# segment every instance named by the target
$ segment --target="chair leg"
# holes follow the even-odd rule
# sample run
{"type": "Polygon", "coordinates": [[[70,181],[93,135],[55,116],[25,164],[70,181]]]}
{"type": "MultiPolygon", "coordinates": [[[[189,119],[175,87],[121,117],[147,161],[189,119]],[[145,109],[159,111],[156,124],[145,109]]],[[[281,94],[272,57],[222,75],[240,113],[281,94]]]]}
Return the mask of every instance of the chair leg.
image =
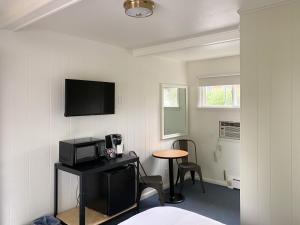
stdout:
{"type": "Polygon", "coordinates": [[[144,188],[145,187],[140,185],[139,187],[139,191],[137,195],[137,207],[139,211],[140,205],[140,201],[142,193],[144,189],[144,188]]]}
{"type": "Polygon", "coordinates": [[[158,193],[159,197],[159,199],[161,206],[164,206],[165,200],[165,198],[162,185],[161,186],[157,188],[158,193]]]}
{"type": "Polygon", "coordinates": [[[190,171],[193,184],[195,184],[195,171],[192,170],[190,171]]]}
{"type": "Polygon", "coordinates": [[[205,193],[205,189],[202,175],[201,167],[199,166],[198,165],[197,172],[200,178],[201,188],[202,186],[202,192],[205,193]]]}
{"type": "Polygon", "coordinates": [[[140,190],[137,196],[137,207],[139,210],[140,206],[141,193],[140,190]]]}
{"type": "Polygon", "coordinates": [[[176,185],[177,187],[179,179],[180,175],[180,172],[178,167],[177,172],[176,185]]]}
{"type": "Polygon", "coordinates": [[[185,174],[187,171],[183,169],[181,169],[179,170],[180,176],[180,194],[182,192],[184,184],[184,180],[185,174]]]}

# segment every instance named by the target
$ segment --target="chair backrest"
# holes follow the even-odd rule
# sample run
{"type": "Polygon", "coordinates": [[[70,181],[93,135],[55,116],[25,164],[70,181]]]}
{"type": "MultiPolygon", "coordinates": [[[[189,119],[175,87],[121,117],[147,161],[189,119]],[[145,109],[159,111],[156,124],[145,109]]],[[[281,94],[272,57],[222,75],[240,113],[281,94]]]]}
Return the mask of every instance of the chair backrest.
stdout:
{"type": "MultiPolygon", "coordinates": [[[[144,168],[140,162],[139,160],[139,165],[142,170],[144,174],[144,176],[148,176],[144,168]]],[[[136,153],[137,152],[131,151],[130,150],[129,155],[133,156],[138,157],[136,153]]],[[[139,176],[142,177],[143,176],[140,171],[139,169],[139,176]]]]}
{"type": "MultiPolygon", "coordinates": [[[[190,153],[191,153],[193,149],[194,153],[194,154],[196,162],[197,164],[197,153],[196,144],[193,140],[187,139],[180,139],[173,142],[172,147],[174,149],[178,149],[186,151],[190,153]]],[[[188,162],[188,156],[183,158],[182,157],[182,162],[188,162]]]]}

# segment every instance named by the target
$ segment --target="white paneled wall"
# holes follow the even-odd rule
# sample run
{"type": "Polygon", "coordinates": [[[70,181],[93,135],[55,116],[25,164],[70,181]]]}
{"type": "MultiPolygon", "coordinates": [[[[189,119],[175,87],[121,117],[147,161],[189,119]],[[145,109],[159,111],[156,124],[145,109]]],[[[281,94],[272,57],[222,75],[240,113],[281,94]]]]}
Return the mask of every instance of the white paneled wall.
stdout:
{"type": "Polygon", "coordinates": [[[299,176],[300,162],[300,134],[299,130],[300,124],[300,41],[300,28],[299,24],[300,18],[300,1],[290,1],[279,5],[254,11],[241,12],[241,70],[242,104],[241,118],[242,126],[241,203],[241,225],[300,225],[300,180],[299,176]]]}
{"type": "MultiPolygon", "coordinates": [[[[160,141],[160,132],[159,83],[186,83],[185,70],[184,64],[148,57],[134,58],[125,50],[103,44],[90,41],[52,33],[31,31],[14,33],[6,32],[0,32],[0,100],[1,104],[0,113],[0,197],[1,201],[0,224],[11,225],[17,225],[26,224],[36,217],[53,212],[53,164],[58,161],[58,141],[64,139],[92,136],[101,138],[110,133],[121,133],[124,137],[126,150],[133,150],[137,151],[149,172],[156,174],[163,174],[167,183],[167,162],[163,160],[153,159],[150,153],[157,149],[169,147],[172,140],[166,141],[160,141]],[[84,79],[116,82],[116,115],[111,115],[64,118],[64,78],[84,79]]],[[[59,211],[76,206],[77,177],[62,173],[59,178],[60,192],[59,211]]]]}
{"type": "MultiPolygon", "coordinates": [[[[190,91],[189,101],[190,121],[190,136],[199,144],[198,153],[198,159],[203,171],[204,178],[209,182],[225,185],[223,173],[224,170],[229,170],[228,164],[232,163],[232,165],[239,164],[240,145],[238,143],[224,144],[227,142],[221,142],[220,145],[225,145],[223,151],[218,156],[218,161],[214,161],[214,153],[217,149],[219,134],[219,121],[240,121],[240,109],[202,109],[198,108],[198,95],[199,79],[209,76],[216,75],[223,75],[238,74],[240,70],[240,56],[233,56],[229,57],[189,62],[187,65],[188,80],[190,91]],[[226,151],[227,147],[232,148],[231,151],[226,151]]],[[[236,169],[234,174],[227,174],[230,175],[238,175],[240,170],[236,169]]]]}

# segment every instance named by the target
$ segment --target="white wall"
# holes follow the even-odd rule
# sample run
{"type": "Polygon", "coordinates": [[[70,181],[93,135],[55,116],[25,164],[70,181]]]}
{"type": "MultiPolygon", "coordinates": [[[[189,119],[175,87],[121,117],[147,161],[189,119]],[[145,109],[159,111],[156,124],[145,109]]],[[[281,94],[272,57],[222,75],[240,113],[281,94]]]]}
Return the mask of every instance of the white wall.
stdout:
{"type": "MultiPolygon", "coordinates": [[[[156,174],[162,174],[167,183],[167,161],[151,158],[151,152],[157,149],[170,147],[172,140],[160,141],[160,130],[159,83],[186,83],[185,68],[184,64],[161,60],[149,57],[134,58],[127,51],[107,45],[62,35],[44,32],[22,32],[12,33],[0,31],[0,99],[1,103],[0,118],[1,129],[0,144],[0,193],[1,205],[0,224],[7,225],[19,225],[28,223],[36,217],[53,212],[53,164],[58,161],[58,140],[87,136],[100,137],[110,133],[120,133],[124,136],[126,149],[137,151],[149,172],[156,174]],[[116,115],[111,115],[67,118],[63,117],[64,109],[64,78],[73,78],[116,82],[116,115]]],[[[60,210],[75,207],[77,178],[62,173],[59,180],[60,210]]]]}
{"type": "Polygon", "coordinates": [[[198,102],[198,90],[199,78],[214,75],[227,75],[240,73],[240,63],[239,56],[234,56],[232,57],[227,57],[223,58],[189,62],[187,65],[188,77],[188,82],[190,86],[189,106],[190,135],[199,145],[198,154],[198,158],[203,171],[204,178],[208,181],[224,185],[223,173],[224,169],[227,171],[227,175],[239,176],[239,155],[240,147],[238,142],[221,142],[222,148],[222,152],[218,152],[218,161],[214,161],[214,153],[217,149],[219,133],[219,121],[223,120],[228,121],[240,121],[240,112],[236,109],[201,109],[197,108],[198,102]]]}
{"type": "Polygon", "coordinates": [[[241,12],[241,75],[242,97],[242,109],[241,113],[242,131],[241,198],[241,217],[242,225],[300,225],[300,219],[300,146],[299,142],[300,136],[299,128],[300,124],[300,33],[300,1],[291,1],[279,5],[254,11],[241,12]]]}

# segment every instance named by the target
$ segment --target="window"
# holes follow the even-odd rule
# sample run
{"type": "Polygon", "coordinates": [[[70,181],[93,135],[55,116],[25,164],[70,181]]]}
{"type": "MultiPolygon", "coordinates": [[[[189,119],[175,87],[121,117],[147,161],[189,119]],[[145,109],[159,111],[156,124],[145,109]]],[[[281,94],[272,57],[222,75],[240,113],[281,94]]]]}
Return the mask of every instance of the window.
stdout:
{"type": "Polygon", "coordinates": [[[171,87],[167,87],[169,88],[164,88],[163,90],[164,94],[163,92],[164,100],[164,107],[171,107],[175,108],[179,107],[179,103],[178,88],[174,87],[175,88],[171,87]]]}
{"type": "Polygon", "coordinates": [[[240,85],[217,85],[213,86],[200,86],[199,89],[199,107],[202,108],[239,108],[240,106],[240,85]]]}

